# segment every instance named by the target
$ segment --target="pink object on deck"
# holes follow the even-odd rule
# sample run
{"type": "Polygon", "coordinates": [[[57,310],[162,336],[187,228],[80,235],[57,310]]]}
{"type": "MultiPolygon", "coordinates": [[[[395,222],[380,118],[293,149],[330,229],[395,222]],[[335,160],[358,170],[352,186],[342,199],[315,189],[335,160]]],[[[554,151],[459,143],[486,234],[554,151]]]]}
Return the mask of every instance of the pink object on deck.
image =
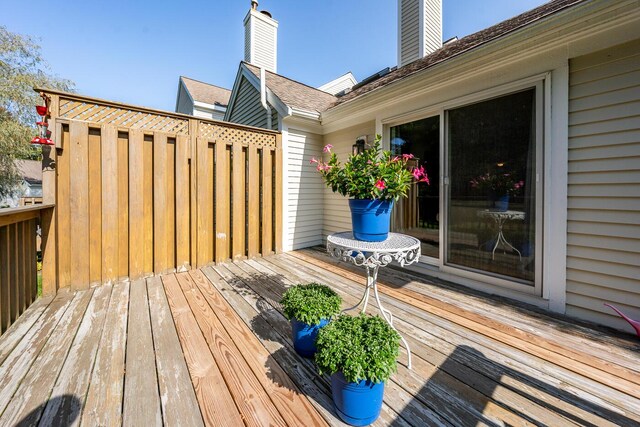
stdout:
{"type": "Polygon", "coordinates": [[[614,306],[607,303],[604,303],[604,305],[611,308],[630,324],[635,330],[637,335],[640,337],[640,321],[637,321],[632,319],[627,316],[614,306]]]}

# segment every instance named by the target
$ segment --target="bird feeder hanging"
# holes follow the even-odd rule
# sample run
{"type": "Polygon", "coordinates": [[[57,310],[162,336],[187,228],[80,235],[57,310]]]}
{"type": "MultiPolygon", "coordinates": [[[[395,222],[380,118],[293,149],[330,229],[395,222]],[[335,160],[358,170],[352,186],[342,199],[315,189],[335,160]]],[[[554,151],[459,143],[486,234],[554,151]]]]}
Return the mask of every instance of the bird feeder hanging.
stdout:
{"type": "Polygon", "coordinates": [[[56,144],[54,142],[51,138],[51,132],[48,128],[48,118],[50,115],[49,107],[51,99],[49,96],[42,92],[41,91],[40,95],[43,99],[45,104],[44,106],[36,106],[37,115],[41,116],[41,120],[35,123],[38,127],[39,131],[39,135],[34,137],[31,141],[31,144],[43,145],[47,145],[51,146],[56,144]]]}

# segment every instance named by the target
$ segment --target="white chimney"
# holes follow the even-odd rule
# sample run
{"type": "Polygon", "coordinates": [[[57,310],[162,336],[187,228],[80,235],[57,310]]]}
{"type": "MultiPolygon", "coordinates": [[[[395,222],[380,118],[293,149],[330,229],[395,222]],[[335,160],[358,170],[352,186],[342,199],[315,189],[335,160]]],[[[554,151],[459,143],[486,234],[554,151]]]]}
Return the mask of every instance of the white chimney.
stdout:
{"type": "Polygon", "coordinates": [[[244,60],[249,63],[275,73],[277,72],[277,34],[278,22],[272,18],[268,11],[257,11],[258,1],[254,0],[251,3],[251,8],[244,20],[245,32],[245,51],[244,60]]]}
{"type": "Polygon", "coordinates": [[[398,66],[400,67],[423,57],[442,47],[442,0],[398,0],[398,66]]]}

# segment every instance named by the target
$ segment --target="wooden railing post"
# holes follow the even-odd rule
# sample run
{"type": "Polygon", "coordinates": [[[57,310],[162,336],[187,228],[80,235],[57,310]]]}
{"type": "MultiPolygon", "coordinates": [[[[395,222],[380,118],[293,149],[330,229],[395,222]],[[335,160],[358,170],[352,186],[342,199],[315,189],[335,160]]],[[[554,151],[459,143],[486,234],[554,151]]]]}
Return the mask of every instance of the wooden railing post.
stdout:
{"type": "Polygon", "coordinates": [[[52,132],[51,138],[56,142],[56,146],[43,147],[42,171],[43,204],[53,205],[52,209],[47,209],[41,212],[42,262],[42,295],[48,295],[55,294],[58,289],[57,264],[57,215],[55,206],[57,193],[57,179],[56,172],[57,150],[62,149],[61,142],[61,125],[56,121],[59,113],[59,95],[51,95],[49,128],[52,132]]]}

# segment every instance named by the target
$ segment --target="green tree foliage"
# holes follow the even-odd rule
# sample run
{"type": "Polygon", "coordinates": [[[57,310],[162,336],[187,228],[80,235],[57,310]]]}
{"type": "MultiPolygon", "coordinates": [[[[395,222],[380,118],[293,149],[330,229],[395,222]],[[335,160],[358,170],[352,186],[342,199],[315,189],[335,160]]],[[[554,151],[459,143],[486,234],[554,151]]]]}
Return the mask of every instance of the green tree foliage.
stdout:
{"type": "Polygon", "coordinates": [[[10,195],[19,181],[19,176],[14,163],[16,158],[29,159],[38,159],[41,152],[30,145],[31,138],[36,135],[35,123],[38,119],[34,106],[43,104],[40,98],[33,88],[47,88],[68,91],[72,91],[74,86],[71,81],[63,79],[51,74],[48,65],[41,55],[40,47],[31,37],[9,32],[4,26],[0,26],[0,198],[10,195]]]}

